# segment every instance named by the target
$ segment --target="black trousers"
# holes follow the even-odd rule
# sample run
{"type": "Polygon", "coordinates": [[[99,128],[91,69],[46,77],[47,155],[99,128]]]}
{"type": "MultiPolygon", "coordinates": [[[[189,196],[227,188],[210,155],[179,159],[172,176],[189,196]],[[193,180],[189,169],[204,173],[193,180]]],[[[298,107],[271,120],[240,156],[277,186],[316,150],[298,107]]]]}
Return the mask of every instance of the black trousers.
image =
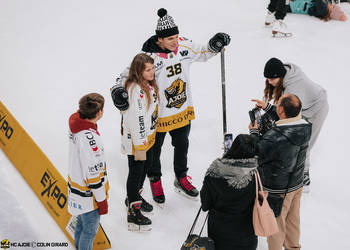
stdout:
{"type": "Polygon", "coordinates": [[[134,155],[128,155],[128,159],[129,173],[127,179],[126,187],[127,189],[127,196],[129,200],[130,203],[135,201],[139,201],[141,200],[139,192],[140,189],[142,189],[143,185],[146,175],[149,170],[153,160],[153,153],[154,145],[153,147],[149,149],[146,153],[146,161],[135,161],[135,159],[134,155]]]}
{"type": "Polygon", "coordinates": [[[283,20],[286,15],[287,11],[289,5],[287,4],[286,0],[270,0],[270,4],[269,4],[267,9],[271,12],[275,12],[275,18],[278,20],[283,20]]]}
{"type": "MultiPolygon", "coordinates": [[[[174,147],[174,160],[173,158],[174,171],[177,178],[184,177],[187,173],[188,168],[187,167],[187,156],[188,152],[189,142],[188,138],[190,133],[191,123],[185,126],[168,132],[170,133],[172,146],[174,147]]],[[[162,177],[161,168],[160,156],[161,154],[161,149],[167,132],[157,132],[156,137],[154,148],[154,160],[152,165],[148,172],[148,177],[162,177]]]]}

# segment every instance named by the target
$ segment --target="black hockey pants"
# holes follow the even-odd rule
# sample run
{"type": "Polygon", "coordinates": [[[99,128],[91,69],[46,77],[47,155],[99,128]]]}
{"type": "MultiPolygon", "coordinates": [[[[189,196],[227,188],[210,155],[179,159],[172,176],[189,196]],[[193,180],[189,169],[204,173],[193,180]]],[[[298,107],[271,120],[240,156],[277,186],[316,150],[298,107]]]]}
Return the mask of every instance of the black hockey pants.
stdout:
{"type": "Polygon", "coordinates": [[[288,7],[288,0],[270,0],[270,4],[268,6],[268,10],[273,13],[274,11],[275,13],[275,18],[278,20],[283,20],[286,15],[288,7]]]}
{"type": "MultiPolygon", "coordinates": [[[[185,126],[168,132],[170,133],[172,146],[174,147],[174,157],[173,162],[175,175],[177,178],[186,176],[188,168],[187,167],[187,155],[188,151],[189,143],[188,137],[190,132],[191,124],[185,126]]],[[[148,177],[159,177],[162,175],[161,170],[161,163],[160,161],[161,149],[167,132],[157,132],[156,137],[156,141],[154,146],[154,160],[152,165],[148,173],[148,177]]]]}

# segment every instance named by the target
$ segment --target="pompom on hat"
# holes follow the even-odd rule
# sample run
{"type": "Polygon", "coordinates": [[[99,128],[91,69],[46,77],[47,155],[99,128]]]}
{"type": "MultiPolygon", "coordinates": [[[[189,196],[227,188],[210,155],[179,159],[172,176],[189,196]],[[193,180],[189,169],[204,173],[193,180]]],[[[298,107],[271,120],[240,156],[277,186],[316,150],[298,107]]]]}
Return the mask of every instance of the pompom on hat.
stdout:
{"type": "Polygon", "coordinates": [[[157,13],[159,17],[158,22],[157,20],[156,34],[158,37],[163,38],[175,35],[180,33],[179,32],[178,28],[176,25],[173,19],[170,15],[167,14],[167,10],[163,8],[162,8],[158,10],[157,13]]]}

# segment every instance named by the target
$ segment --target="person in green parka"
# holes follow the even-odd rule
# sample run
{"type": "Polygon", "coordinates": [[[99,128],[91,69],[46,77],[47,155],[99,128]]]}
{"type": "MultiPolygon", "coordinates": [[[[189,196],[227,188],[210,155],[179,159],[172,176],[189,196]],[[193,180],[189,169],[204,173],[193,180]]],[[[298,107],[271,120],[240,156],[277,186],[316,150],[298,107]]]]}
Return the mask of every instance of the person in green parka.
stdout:
{"type": "MultiPolygon", "coordinates": [[[[327,0],[292,0],[289,4],[287,8],[287,12],[297,14],[304,14],[316,17],[324,21],[328,21],[332,19],[334,20],[345,21],[347,20],[347,17],[344,12],[340,9],[339,5],[329,3],[327,0]]],[[[341,0],[344,1],[349,1],[347,0],[341,0]]]]}

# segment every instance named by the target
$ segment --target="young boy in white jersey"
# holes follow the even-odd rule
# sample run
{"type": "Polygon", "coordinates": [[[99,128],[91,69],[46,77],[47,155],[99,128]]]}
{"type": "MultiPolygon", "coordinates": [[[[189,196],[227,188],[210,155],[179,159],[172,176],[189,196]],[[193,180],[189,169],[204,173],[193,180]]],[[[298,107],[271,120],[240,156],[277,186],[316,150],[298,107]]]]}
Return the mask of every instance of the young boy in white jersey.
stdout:
{"type": "Polygon", "coordinates": [[[92,249],[94,239],[99,228],[100,216],[108,213],[108,204],[107,200],[109,187],[107,178],[106,165],[104,154],[104,148],[97,127],[97,122],[103,116],[104,98],[99,94],[93,92],[82,97],[79,102],[79,110],[70,116],[69,121],[69,160],[68,183],[68,209],[69,213],[77,217],[77,224],[75,229],[74,240],[77,249],[92,249]]]}

